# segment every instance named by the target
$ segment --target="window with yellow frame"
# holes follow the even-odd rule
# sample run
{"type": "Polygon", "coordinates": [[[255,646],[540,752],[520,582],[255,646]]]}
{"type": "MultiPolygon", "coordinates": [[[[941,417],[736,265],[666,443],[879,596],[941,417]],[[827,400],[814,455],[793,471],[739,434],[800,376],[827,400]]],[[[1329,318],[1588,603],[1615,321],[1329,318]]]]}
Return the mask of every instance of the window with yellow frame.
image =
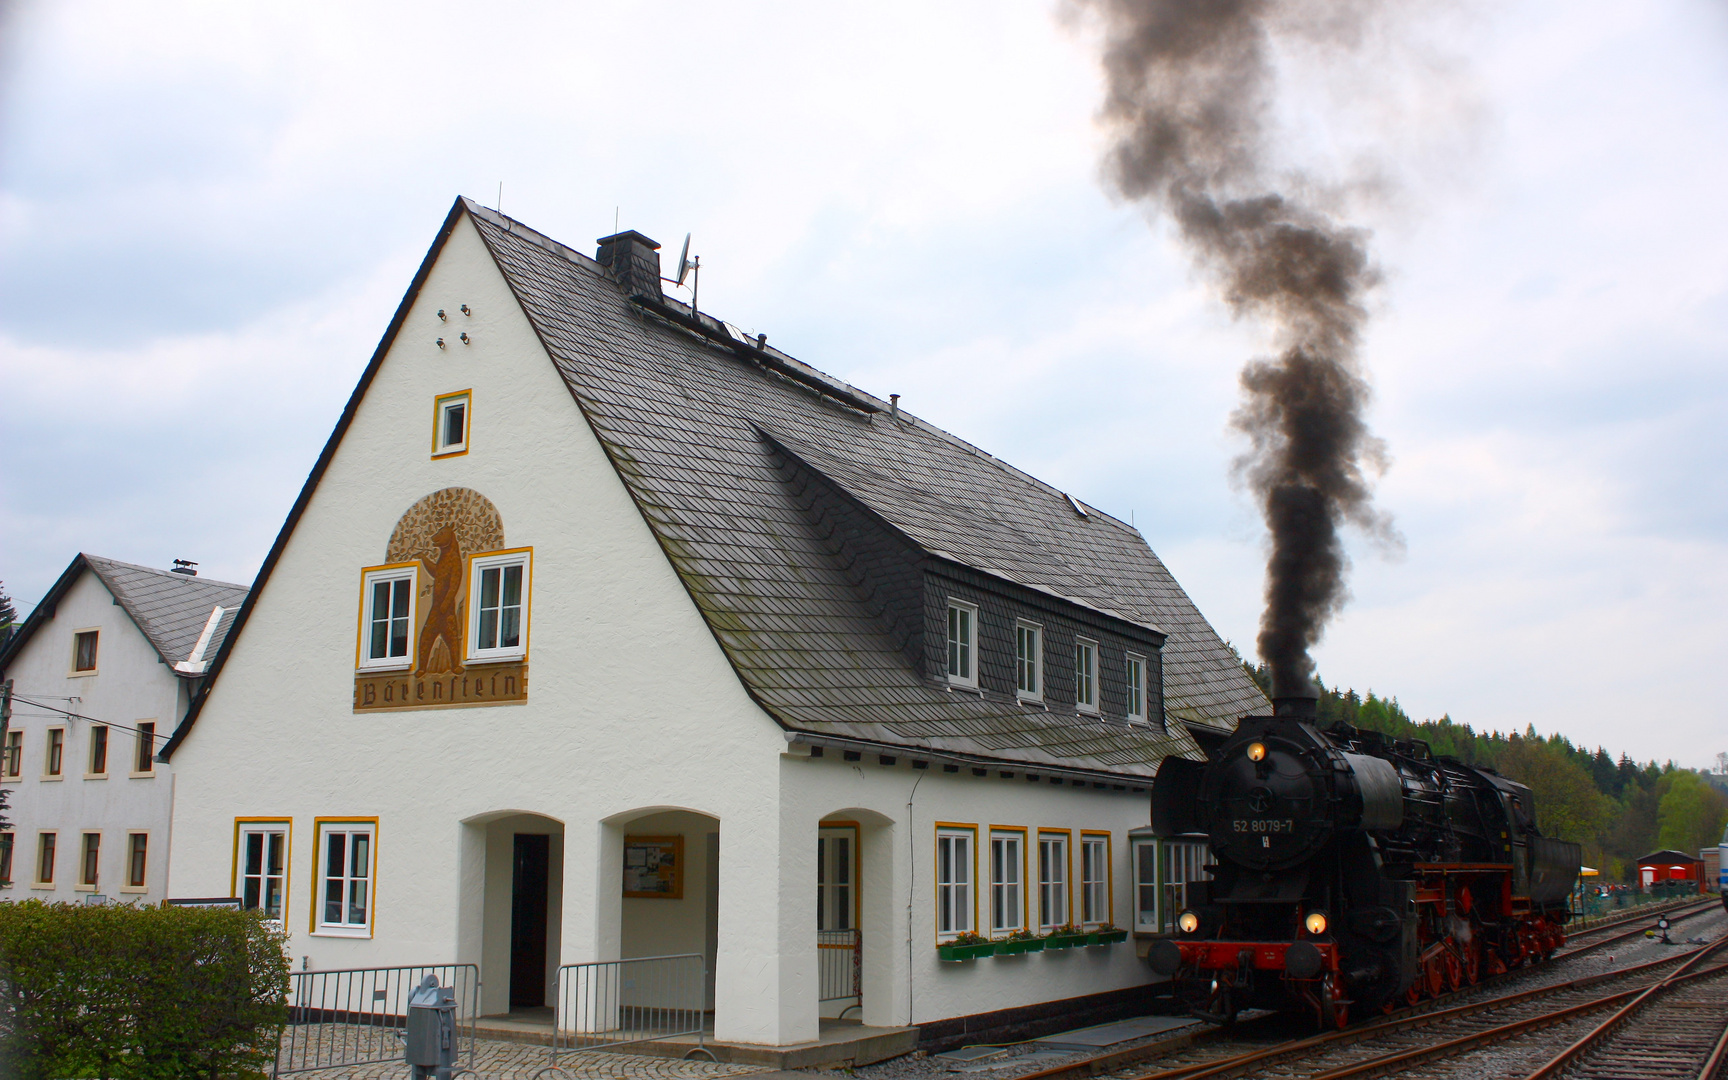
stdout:
{"type": "Polygon", "coordinates": [[[435,400],[432,457],[436,459],[466,454],[469,450],[472,418],[471,402],[472,390],[461,391],[437,396],[435,400]]]}
{"type": "Polygon", "coordinates": [[[323,936],[370,937],[373,931],[376,902],[376,847],[378,818],[319,818],[314,821],[315,834],[313,908],[311,915],[311,934],[323,936]]]}
{"type": "Polygon", "coordinates": [[[1038,898],[1039,902],[1039,927],[1048,930],[1067,925],[1071,922],[1071,902],[1069,852],[1071,835],[1067,830],[1040,830],[1037,841],[1038,898]]]}
{"type": "Polygon", "coordinates": [[[285,920],[288,906],[288,873],[291,862],[291,819],[286,817],[236,818],[230,895],[240,898],[243,910],[260,910],[270,919],[285,920]]]}
{"type": "Polygon", "coordinates": [[[1026,929],[1027,919],[1025,882],[1027,874],[1026,828],[992,825],[989,838],[989,928],[992,936],[1006,935],[1026,929]]]}
{"type": "Polygon", "coordinates": [[[935,848],[936,862],[936,933],[939,941],[948,940],[964,933],[972,933],[976,924],[976,898],[974,886],[976,875],[976,848],[977,826],[973,824],[938,822],[936,826],[935,848]]]}
{"type": "Polygon", "coordinates": [[[1111,887],[1111,856],[1112,836],[1108,833],[1082,831],[1080,842],[1080,908],[1078,922],[1086,927],[1113,923],[1113,895],[1111,887]]]}

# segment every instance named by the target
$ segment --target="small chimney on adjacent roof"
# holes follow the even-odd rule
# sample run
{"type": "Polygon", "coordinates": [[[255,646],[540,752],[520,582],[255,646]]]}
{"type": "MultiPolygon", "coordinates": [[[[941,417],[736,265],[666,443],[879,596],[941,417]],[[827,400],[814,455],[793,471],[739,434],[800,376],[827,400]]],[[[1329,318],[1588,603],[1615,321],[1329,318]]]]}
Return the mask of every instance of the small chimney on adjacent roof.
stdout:
{"type": "Polygon", "coordinates": [[[647,296],[658,302],[663,300],[658,243],[632,229],[599,239],[596,261],[609,269],[627,296],[647,296]]]}
{"type": "Polygon", "coordinates": [[[188,576],[197,576],[197,571],[195,568],[198,564],[198,562],[181,559],[175,559],[173,568],[171,572],[188,576]]]}

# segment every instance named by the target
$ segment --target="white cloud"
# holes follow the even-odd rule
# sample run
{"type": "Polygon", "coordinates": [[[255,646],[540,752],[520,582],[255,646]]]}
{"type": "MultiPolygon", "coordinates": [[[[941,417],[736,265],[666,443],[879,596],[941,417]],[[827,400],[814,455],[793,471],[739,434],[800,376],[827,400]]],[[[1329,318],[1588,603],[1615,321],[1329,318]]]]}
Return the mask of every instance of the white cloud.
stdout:
{"type": "MultiPolygon", "coordinates": [[[[1236,370],[1265,343],[1256,327],[1232,324],[1165,234],[1101,192],[1092,39],[1059,27],[1049,3],[878,4],[865,9],[799,4],[295,4],[37,2],[17,19],[0,120],[0,362],[9,440],[0,480],[0,570],[15,596],[34,599],[78,548],[156,564],[191,556],[213,576],[249,580],[454,194],[492,201],[502,178],[506,211],[581,249],[619,220],[675,246],[690,229],[704,261],[703,306],[872,391],[903,393],[909,409],[1141,527],[1224,634],[1251,651],[1260,596],[1260,532],[1252,506],[1228,485],[1236,370]]],[[[1558,728],[1591,743],[1703,765],[1725,729],[1712,661],[1728,647],[1723,412],[1728,403],[1728,201],[1728,91],[1721,12],[1701,2],[1637,8],[1603,1],[1555,8],[1529,3],[1440,19],[1366,75],[1309,68],[1289,110],[1291,163],[1358,178],[1371,164],[1406,185],[1398,198],[1363,204],[1388,273],[1367,350],[1377,391],[1374,420],[1395,458],[1380,495],[1409,542],[1400,562],[1358,552],[1352,603],[1319,652],[1326,677],[1482,726],[1558,728]]]]}

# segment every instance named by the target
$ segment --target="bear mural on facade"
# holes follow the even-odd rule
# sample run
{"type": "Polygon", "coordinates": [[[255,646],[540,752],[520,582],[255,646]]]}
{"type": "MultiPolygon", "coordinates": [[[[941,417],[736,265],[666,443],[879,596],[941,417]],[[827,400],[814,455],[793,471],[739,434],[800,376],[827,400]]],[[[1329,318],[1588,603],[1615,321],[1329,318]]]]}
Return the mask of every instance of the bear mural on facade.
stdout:
{"type": "Polygon", "coordinates": [[[431,596],[419,634],[416,676],[462,671],[463,639],[464,558],[455,528],[446,523],[430,538],[435,551],[434,560],[430,565],[422,558],[432,580],[431,596]]]}
{"type": "Polygon", "coordinates": [[[395,671],[356,670],[354,697],[355,711],[449,707],[527,700],[527,660],[492,660],[476,665],[468,664],[466,651],[469,611],[468,559],[505,548],[504,526],[496,508],[485,496],[470,488],[448,487],[422,497],[403,514],[392,533],[385,553],[386,567],[418,562],[413,667],[395,671]]]}

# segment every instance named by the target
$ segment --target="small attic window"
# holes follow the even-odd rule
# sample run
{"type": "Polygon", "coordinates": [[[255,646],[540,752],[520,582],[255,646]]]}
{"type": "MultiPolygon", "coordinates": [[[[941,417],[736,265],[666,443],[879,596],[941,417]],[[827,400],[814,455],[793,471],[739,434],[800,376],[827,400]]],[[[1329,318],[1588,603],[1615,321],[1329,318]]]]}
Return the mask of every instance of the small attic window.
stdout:
{"type": "Polygon", "coordinates": [[[1071,495],[1064,493],[1064,497],[1073,510],[1082,518],[1088,518],[1090,513],[1071,495]]]}
{"type": "Polygon", "coordinates": [[[98,645],[99,631],[95,629],[74,632],[73,672],[84,673],[94,673],[97,669],[98,645]]]}
{"type": "Polygon", "coordinates": [[[469,428],[471,416],[471,389],[439,396],[435,400],[435,420],[432,456],[436,458],[464,454],[468,451],[469,428]]]}

